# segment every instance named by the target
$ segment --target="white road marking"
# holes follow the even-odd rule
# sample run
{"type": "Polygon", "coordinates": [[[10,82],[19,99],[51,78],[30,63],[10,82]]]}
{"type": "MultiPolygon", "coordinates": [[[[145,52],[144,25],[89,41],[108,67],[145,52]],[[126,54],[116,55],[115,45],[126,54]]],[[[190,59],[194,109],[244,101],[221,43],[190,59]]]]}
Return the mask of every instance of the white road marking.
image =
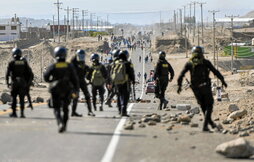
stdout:
{"type": "MultiPolygon", "coordinates": [[[[126,117],[122,117],[115,130],[110,142],[104,155],[101,161],[102,162],[112,162],[117,146],[119,141],[122,129],[127,119],[126,117]]],[[[142,99],[144,92],[144,83],[145,81],[143,76],[142,79],[142,91],[140,99],[142,99]]],[[[134,105],[134,103],[132,103],[128,106],[127,111],[129,113],[130,113],[134,105]]],[[[145,68],[145,63],[144,59],[145,49],[143,52],[143,74],[144,76],[145,68]]]]}
{"type": "MultiPolygon", "coordinates": [[[[115,130],[112,138],[102,159],[101,162],[111,162],[113,159],[117,146],[117,145],[119,141],[122,129],[127,119],[126,117],[122,117],[120,121],[115,130]]],[[[127,111],[130,112],[134,105],[135,104],[131,103],[128,108],[127,111]]]]}

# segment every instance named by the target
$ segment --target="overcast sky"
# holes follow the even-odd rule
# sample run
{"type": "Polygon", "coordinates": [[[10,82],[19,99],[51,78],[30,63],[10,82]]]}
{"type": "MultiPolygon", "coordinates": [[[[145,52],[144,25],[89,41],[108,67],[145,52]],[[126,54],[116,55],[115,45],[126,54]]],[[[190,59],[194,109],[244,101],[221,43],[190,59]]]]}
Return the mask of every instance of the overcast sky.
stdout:
{"type": "MultiPolygon", "coordinates": [[[[159,21],[159,12],[155,11],[162,11],[162,20],[167,21],[172,18],[173,11],[183,7],[183,6],[188,4],[191,0],[59,0],[63,3],[62,7],[65,8],[68,6],[71,8],[80,8],[80,10],[89,10],[90,12],[97,13],[101,18],[106,19],[106,15],[109,14],[109,20],[112,22],[126,22],[137,23],[144,22],[149,23],[159,21]],[[114,13],[118,13],[121,12],[153,12],[155,13],[132,14],[111,14],[114,13]]],[[[51,19],[52,15],[56,15],[56,7],[53,3],[57,0],[1,0],[0,11],[0,18],[7,18],[13,16],[15,12],[18,16],[22,17],[41,18],[45,19],[46,18],[51,19]]],[[[204,14],[206,18],[211,18],[211,14],[206,11],[211,10],[220,10],[220,13],[217,14],[218,17],[223,17],[227,14],[242,15],[254,9],[252,4],[254,0],[207,0],[204,6],[204,14]]],[[[196,11],[198,16],[200,12],[200,8],[198,5],[196,11]]],[[[67,13],[61,10],[61,17],[63,20],[63,15],[67,13]]],[[[189,8],[186,12],[189,13],[189,8]]]]}

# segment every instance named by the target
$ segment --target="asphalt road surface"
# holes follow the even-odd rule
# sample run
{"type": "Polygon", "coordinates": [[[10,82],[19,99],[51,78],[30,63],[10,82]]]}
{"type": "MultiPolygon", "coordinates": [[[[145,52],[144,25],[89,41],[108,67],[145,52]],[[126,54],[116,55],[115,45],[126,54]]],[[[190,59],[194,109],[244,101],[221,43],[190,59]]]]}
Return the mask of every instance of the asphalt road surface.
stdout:
{"type": "MultiPolygon", "coordinates": [[[[116,108],[105,107],[103,112],[96,111],[96,117],[88,117],[86,108],[83,103],[79,103],[78,108],[78,112],[83,114],[83,118],[70,117],[68,125],[67,132],[63,134],[58,133],[55,119],[53,114],[53,110],[48,108],[46,104],[41,104],[35,105],[34,112],[26,108],[26,119],[13,119],[8,117],[9,111],[2,111],[10,106],[4,105],[0,106],[0,126],[1,131],[0,136],[0,162],[46,162],[70,162],[101,162],[134,162],[136,161],[145,162],[183,161],[239,161],[227,159],[215,153],[214,148],[220,143],[234,138],[233,136],[214,133],[209,134],[201,132],[201,128],[192,128],[180,126],[170,132],[165,131],[166,126],[162,124],[156,127],[138,128],[136,125],[133,131],[127,130],[123,130],[123,125],[130,119],[125,117],[120,117],[116,108]]],[[[155,100],[152,95],[145,95],[143,91],[143,75],[146,71],[148,75],[153,66],[150,62],[144,63],[144,56],[151,51],[148,49],[142,50],[138,49],[132,53],[131,58],[134,65],[136,73],[141,72],[141,78],[136,86],[136,96],[145,99],[155,100]],[[140,64],[137,56],[142,55],[142,61],[140,64]]],[[[166,113],[157,110],[158,104],[153,103],[130,103],[128,109],[131,115],[131,119],[135,120],[148,113],[166,113]]],[[[199,123],[199,115],[195,119],[199,123]]]]}

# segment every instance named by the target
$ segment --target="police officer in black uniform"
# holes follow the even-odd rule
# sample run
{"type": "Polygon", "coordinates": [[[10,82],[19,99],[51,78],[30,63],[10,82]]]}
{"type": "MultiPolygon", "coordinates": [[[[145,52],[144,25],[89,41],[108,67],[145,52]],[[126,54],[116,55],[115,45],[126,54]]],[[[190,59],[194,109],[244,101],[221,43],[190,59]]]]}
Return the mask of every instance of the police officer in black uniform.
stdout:
{"type": "MultiPolygon", "coordinates": [[[[92,111],[91,103],[91,99],[90,94],[88,90],[86,81],[85,80],[86,75],[89,71],[89,67],[85,64],[85,56],[86,54],[84,50],[81,49],[77,51],[75,57],[74,56],[71,60],[71,62],[74,66],[76,70],[79,80],[80,88],[82,91],[85,97],[87,105],[88,111],[88,116],[95,116],[95,115],[92,111]]],[[[82,115],[77,113],[76,111],[78,102],[78,97],[77,97],[73,99],[72,111],[71,116],[82,117],[82,115]]],[[[78,94],[79,92],[80,91],[76,92],[78,94]]]]}
{"type": "MultiPolygon", "coordinates": [[[[50,91],[53,103],[54,113],[56,117],[57,123],[59,127],[59,133],[62,133],[66,131],[67,123],[69,117],[68,116],[68,111],[69,113],[68,107],[70,103],[73,90],[76,93],[79,89],[79,82],[78,77],[76,73],[76,71],[72,64],[67,63],[66,60],[67,51],[66,48],[62,47],[56,47],[54,51],[54,55],[57,62],[49,66],[44,74],[44,79],[45,81],[50,83],[50,91]],[[61,108],[63,112],[63,115],[61,115],[61,108]]],[[[73,97],[78,97],[76,96],[78,95],[73,93],[73,97]]]]}
{"type": "Polygon", "coordinates": [[[105,82],[108,76],[107,70],[106,70],[105,66],[100,63],[99,60],[99,55],[97,54],[92,54],[91,57],[92,65],[88,74],[87,78],[90,82],[92,85],[93,104],[95,112],[97,110],[96,103],[97,90],[98,92],[99,90],[100,102],[101,105],[99,109],[101,111],[103,111],[103,105],[104,99],[105,87],[104,89],[105,82]]]}
{"type": "Polygon", "coordinates": [[[174,76],[174,71],[172,67],[168,62],[166,59],[166,54],[164,51],[160,51],[159,54],[159,59],[156,66],[154,76],[154,78],[156,81],[155,93],[156,97],[160,99],[159,110],[162,110],[163,103],[165,109],[168,103],[168,102],[165,98],[165,92],[167,88],[168,84],[168,82],[170,82],[173,80],[174,76]],[[170,80],[168,76],[170,72],[170,80]]]}
{"type": "Polygon", "coordinates": [[[133,65],[129,60],[128,62],[129,52],[126,50],[123,51],[120,51],[118,58],[118,59],[115,63],[114,68],[113,66],[113,70],[117,64],[121,62],[123,62],[125,65],[125,69],[127,77],[125,78],[127,78],[125,82],[121,84],[119,84],[113,83],[115,84],[117,89],[117,93],[120,103],[119,102],[120,109],[119,111],[122,117],[123,116],[129,117],[129,115],[127,113],[127,106],[129,101],[131,89],[131,84],[135,84],[135,74],[134,70],[133,65]]]}
{"type": "Polygon", "coordinates": [[[107,62],[106,67],[108,75],[107,79],[106,80],[106,86],[108,93],[107,98],[105,102],[105,104],[109,106],[110,107],[112,107],[111,103],[112,101],[113,95],[111,98],[111,96],[114,92],[113,86],[112,82],[111,77],[108,77],[110,76],[113,63],[113,60],[111,56],[109,59],[108,57],[108,64],[107,62]]]}
{"type": "Polygon", "coordinates": [[[12,53],[14,60],[11,61],[8,66],[6,76],[6,82],[8,87],[11,87],[12,103],[12,112],[10,115],[10,117],[17,117],[16,111],[17,97],[18,96],[19,96],[21,112],[20,115],[21,118],[25,118],[24,111],[24,99],[28,85],[28,81],[31,80],[32,74],[33,76],[32,71],[28,64],[26,60],[22,58],[22,51],[18,48],[14,48],[12,51],[12,53]],[[9,77],[11,77],[11,84],[9,81],[9,77]]]}
{"type": "Polygon", "coordinates": [[[203,55],[204,53],[204,48],[200,46],[197,46],[192,48],[192,56],[189,61],[185,64],[184,68],[180,75],[178,79],[178,88],[177,92],[180,94],[181,91],[182,81],[184,77],[186,72],[190,71],[191,83],[191,87],[193,91],[198,103],[201,107],[205,118],[204,122],[203,131],[209,131],[208,124],[210,124],[212,128],[216,128],[216,124],[212,121],[211,116],[213,108],[213,105],[214,101],[211,89],[211,80],[209,76],[211,70],[215,76],[216,75],[221,81],[223,86],[227,87],[227,85],[224,79],[224,78],[218,70],[216,70],[209,60],[206,60],[203,55]]]}

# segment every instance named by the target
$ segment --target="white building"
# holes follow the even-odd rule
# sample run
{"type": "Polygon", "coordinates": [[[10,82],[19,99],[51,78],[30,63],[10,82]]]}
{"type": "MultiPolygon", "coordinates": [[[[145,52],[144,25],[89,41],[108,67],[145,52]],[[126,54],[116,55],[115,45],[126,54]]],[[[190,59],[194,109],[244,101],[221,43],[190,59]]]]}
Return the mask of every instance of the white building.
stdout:
{"type": "Polygon", "coordinates": [[[20,39],[21,25],[18,19],[19,18],[12,18],[12,22],[8,24],[0,24],[0,41],[9,41],[13,40],[20,39]]]}

